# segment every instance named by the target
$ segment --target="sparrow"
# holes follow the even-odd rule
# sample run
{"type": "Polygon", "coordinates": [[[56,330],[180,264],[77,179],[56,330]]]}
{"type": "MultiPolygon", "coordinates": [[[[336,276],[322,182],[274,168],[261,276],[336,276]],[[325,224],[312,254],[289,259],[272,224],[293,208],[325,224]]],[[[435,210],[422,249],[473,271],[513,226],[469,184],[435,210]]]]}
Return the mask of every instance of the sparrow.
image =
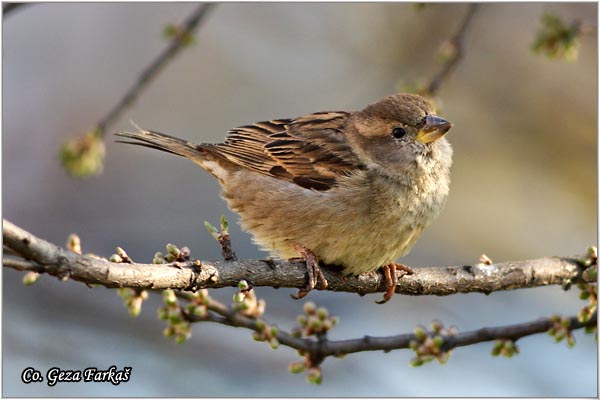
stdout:
{"type": "Polygon", "coordinates": [[[138,132],[117,132],[118,136],[135,140],[123,142],[161,150],[190,159],[214,176],[222,187],[222,195],[231,210],[239,214],[242,228],[252,234],[255,243],[279,259],[304,258],[308,272],[308,283],[295,298],[302,298],[320,282],[319,289],[327,288],[327,281],[318,263],[341,266],[343,274],[356,275],[382,269],[388,286],[381,303],[388,301],[393,295],[397,284],[397,269],[412,273],[411,269],[394,261],[408,253],[423,231],[441,211],[449,192],[452,149],[445,136],[453,124],[435,114],[432,105],[419,95],[402,93],[389,96],[356,112],[324,111],[288,119],[276,119],[239,127],[229,131],[223,143],[197,144],[167,135],[138,128],[138,132]]]}

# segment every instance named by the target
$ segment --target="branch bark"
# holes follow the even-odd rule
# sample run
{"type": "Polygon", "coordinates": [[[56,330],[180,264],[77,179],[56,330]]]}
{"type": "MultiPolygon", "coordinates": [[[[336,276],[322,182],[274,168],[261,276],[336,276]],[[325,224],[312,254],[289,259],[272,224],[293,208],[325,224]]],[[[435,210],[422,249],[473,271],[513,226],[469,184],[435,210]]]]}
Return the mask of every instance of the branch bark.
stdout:
{"type": "MultiPolygon", "coordinates": [[[[302,262],[262,260],[210,261],[198,260],[165,264],[113,263],[101,258],[77,254],[35,236],[4,219],[3,224],[3,245],[32,263],[24,263],[17,265],[13,262],[4,262],[5,267],[48,274],[63,279],[69,278],[89,284],[98,284],[108,287],[128,287],[140,289],[176,289],[193,291],[204,288],[236,287],[239,281],[246,280],[253,286],[262,286],[294,288],[303,288],[306,284],[306,265],[302,262]]],[[[415,274],[401,277],[395,293],[410,295],[434,295],[443,296],[458,293],[480,292],[486,294],[496,291],[550,285],[568,285],[586,280],[578,260],[585,256],[547,257],[531,260],[506,262],[488,265],[482,264],[417,268],[415,274]]],[[[387,287],[383,274],[378,272],[363,274],[356,277],[343,275],[333,267],[322,269],[329,283],[328,290],[363,294],[387,291],[387,287]]]]}

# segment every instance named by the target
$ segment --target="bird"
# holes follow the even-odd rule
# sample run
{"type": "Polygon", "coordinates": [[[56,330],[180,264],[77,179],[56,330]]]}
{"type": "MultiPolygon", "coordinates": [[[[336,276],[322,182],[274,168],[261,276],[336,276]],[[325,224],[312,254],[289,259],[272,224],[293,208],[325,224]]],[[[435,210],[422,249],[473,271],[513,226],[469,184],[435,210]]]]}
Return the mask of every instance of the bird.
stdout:
{"type": "Polygon", "coordinates": [[[380,304],[392,299],[398,282],[397,271],[402,270],[407,274],[414,273],[412,269],[395,261],[409,252],[424,230],[442,210],[448,196],[453,151],[445,136],[453,124],[436,115],[432,103],[417,94],[397,93],[386,97],[357,111],[325,111],[289,118],[258,122],[229,130],[223,143],[197,144],[168,135],[139,128],[137,132],[117,132],[121,142],[150,147],[190,159],[215,177],[222,189],[222,195],[231,210],[239,214],[242,229],[251,233],[255,243],[274,257],[281,259],[304,259],[307,267],[307,283],[294,298],[302,298],[314,289],[327,289],[328,283],[321,269],[321,264],[340,266],[344,275],[357,275],[382,269],[387,289],[380,304]]]}

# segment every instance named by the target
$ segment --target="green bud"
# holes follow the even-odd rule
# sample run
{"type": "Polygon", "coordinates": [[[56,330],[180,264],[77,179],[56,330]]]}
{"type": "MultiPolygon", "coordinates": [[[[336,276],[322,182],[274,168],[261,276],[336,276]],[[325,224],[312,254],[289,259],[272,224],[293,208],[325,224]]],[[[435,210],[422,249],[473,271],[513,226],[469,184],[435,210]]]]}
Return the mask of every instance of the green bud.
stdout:
{"type": "Polygon", "coordinates": [[[511,340],[507,340],[505,344],[504,343],[504,348],[510,350],[511,353],[517,353],[519,352],[519,348],[517,347],[516,343],[511,340]]]}
{"type": "Polygon", "coordinates": [[[256,321],[256,326],[258,330],[263,331],[266,329],[267,325],[264,320],[259,319],[257,320],[256,321]]]}
{"type": "Polygon", "coordinates": [[[233,298],[234,303],[242,303],[244,300],[246,296],[245,293],[241,292],[237,291],[239,292],[234,293],[233,298]]]}
{"type": "Polygon", "coordinates": [[[595,332],[596,328],[596,326],[585,326],[584,328],[584,332],[587,334],[591,334],[595,332]]]}
{"type": "Polygon", "coordinates": [[[441,348],[444,343],[444,338],[441,336],[440,335],[436,335],[433,339],[433,343],[436,348],[441,348]]]}
{"type": "Polygon", "coordinates": [[[59,158],[62,165],[68,173],[72,176],[81,178],[102,173],[105,153],[105,146],[102,137],[101,132],[95,128],[93,128],[82,136],[72,138],[65,142],[61,148],[59,154],[59,158]]]}
{"type": "Polygon", "coordinates": [[[437,357],[439,363],[441,364],[445,364],[449,360],[450,354],[449,352],[442,352],[444,353],[440,353],[437,357]]]}
{"type": "Polygon", "coordinates": [[[127,253],[120,247],[117,246],[116,249],[117,254],[122,258],[125,259],[129,258],[128,257],[127,253]]]}
{"type": "Polygon", "coordinates": [[[315,318],[310,318],[309,320],[309,324],[310,328],[314,331],[320,331],[322,326],[322,325],[321,321],[315,318]]]}
{"type": "Polygon", "coordinates": [[[169,338],[175,335],[175,328],[171,326],[168,326],[168,327],[164,329],[163,333],[165,337],[169,338]]]}
{"type": "Polygon", "coordinates": [[[328,318],[328,312],[326,308],[321,307],[316,311],[317,315],[318,318],[322,321],[323,321],[328,318]]]}
{"type": "Polygon", "coordinates": [[[183,320],[179,314],[180,313],[170,313],[169,316],[168,320],[171,325],[177,325],[183,322],[183,320]]]}
{"type": "Polygon", "coordinates": [[[219,233],[216,227],[215,227],[207,221],[204,221],[204,224],[206,228],[213,238],[218,241],[219,239],[219,233]]]}
{"type": "Polygon", "coordinates": [[[590,296],[590,292],[586,291],[582,291],[579,295],[579,297],[581,300],[585,300],[589,298],[590,296]]]}
{"type": "Polygon", "coordinates": [[[418,324],[414,331],[414,334],[417,339],[418,340],[422,342],[428,337],[426,336],[428,336],[424,326],[418,324]]]}
{"type": "Polygon", "coordinates": [[[314,302],[309,301],[304,304],[303,309],[306,315],[313,315],[316,311],[316,306],[314,302]]]}
{"type": "Polygon", "coordinates": [[[154,264],[162,264],[165,262],[164,255],[160,252],[156,252],[154,255],[152,262],[154,264]]]}
{"type": "Polygon", "coordinates": [[[564,330],[560,330],[562,331],[558,331],[554,337],[556,343],[557,341],[557,343],[561,341],[565,338],[565,334],[564,330]]]}
{"type": "Polygon", "coordinates": [[[586,257],[582,258],[581,258],[577,261],[584,267],[589,267],[592,265],[592,261],[590,258],[586,257]]]}
{"type": "Polygon", "coordinates": [[[246,291],[250,289],[250,285],[248,284],[246,280],[242,280],[238,282],[238,289],[242,291],[246,291]]]}
{"type": "Polygon", "coordinates": [[[264,341],[264,337],[260,334],[257,332],[253,332],[252,337],[255,341],[264,341]]]}
{"type": "Polygon", "coordinates": [[[208,314],[206,307],[202,306],[195,306],[191,312],[192,314],[203,318],[207,316],[208,314]]]}
{"type": "Polygon", "coordinates": [[[129,305],[128,309],[129,313],[132,317],[136,317],[141,313],[142,299],[141,297],[135,297],[131,299],[130,307],[129,305]]]}
{"type": "Polygon", "coordinates": [[[509,349],[505,347],[503,347],[500,353],[503,356],[507,358],[511,358],[513,356],[513,352],[509,349]]]}
{"type": "Polygon", "coordinates": [[[431,327],[432,331],[436,333],[440,333],[443,328],[443,325],[441,321],[437,320],[433,320],[431,323],[431,327]]]}
{"type": "Polygon", "coordinates": [[[41,275],[37,272],[29,271],[24,275],[22,279],[22,283],[27,286],[31,286],[32,285],[38,281],[41,275]]]}
{"type": "Polygon", "coordinates": [[[597,280],[597,266],[593,266],[587,270],[586,271],[588,279],[595,281],[597,280]]]}
{"type": "Polygon", "coordinates": [[[123,262],[123,259],[119,256],[120,255],[114,254],[109,257],[109,261],[115,263],[119,263],[123,262]]]}
{"type": "Polygon", "coordinates": [[[68,236],[67,241],[67,248],[73,252],[78,254],[82,254],[81,243],[80,237],[76,234],[73,233],[68,236]]]}
{"type": "Polygon", "coordinates": [[[427,363],[433,361],[435,357],[432,355],[425,355],[420,357],[423,363],[427,363]]]}
{"type": "Polygon", "coordinates": [[[182,332],[178,333],[175,337],[175,342],[179,344],[184,342],[190,338],[191,336],[191,332],[187,331],[186,332],[182,332]]]}
{"type": "Polygon", "coordinates": [[[567,346],[571,348],[575,346],[576,343],[575,338],[572,334],[568,334],[566,337],[566,342],[567,346]]]}
{"type": "Polygon", "coordinates": [[[416,358],[411,359],[410,364],[413,367],[418,367],[423,365],[424,364],[423,360],[419,357],[414,357],[416,358]]]}
{"type": "Polygon", "coordinates": [[[225,216],[226,215],[222,214],[221,219],[221,232],[223,235],[227,235],[228,233],[228,225],[229,227],[228,221],[225,216]]]}
{"type": "Polygon", "coordinates": [[[308,320],[306,316],[304,315],[299,315],[296,320],[297,324],[302,327],[306,327],[308,322],[308,320]]]}
{"type": "Polygon", "coordinates": [[[166,245],[166,249],[168,253],[172,256],[176,258],[180,255],[180,249],[176,246],[170,243],[166,245]]]}
{"type": "Polygon", "coordinates": [[[557,335],[556,334],[557,330],[555,328],[551,328],[546,332],[551,336],[557,335]]]}
{"type": "Polygon", "coordinates": [[[409,344],[409,348],[414,351],[416,351],[418,349],[419,345],[419,343],[415,340],[410,340],[409,344]]]}
{"type": "Polygon", "coordinates": [[[269,340],[269,344],[272,349],[277,349],[279,347],[279,343],[277,339],[273,338],[269,340]]]}
{"type": "Polygon", "coordinates": [[[289,372],[293,373],[295,374],[300,373],[306,370],[306,366],[305,362],[292,362],[294,363],[290,363],[288,368],[289,372]]]}
{"type": "Polygon", "coordinates": [[[171,306],[176,305],[177,303],[177,299],[175,293],[172,289],[167,289],[163,291],[163,300],[166,305],[171,306]]]}
{"type": "Polygon", "coordinates": [[[571,322],[570,319],[566,318],[565,318],[561,320],[561,326],[565,328],[569,328],[571,326],[571,322]]]}
{"type": "Polygon", "coordinates": [[[596,246],[591,246],[587,249],[587,253],[588,257],[597,259],[596,258],[598,257],[597,248],[596,246]]]}
{"type": "Polygon", "coordinates": [[[275,326],[271,326],[270,329],[270,336],[272,337],[276,337],[278,333],[278,328],[275,326]]]}
{"type": "Polygon", "coordinates": [[[592,313],[590,313],[588,307],[584,307],[579,311],[577,316],[579,321],[583,323],[584,323],[590,320],[592,315],[592,313]]]}
{"type": "Polygon", "coordinates": [[[321,384],[322,382],[322,376],[320,368],[311,368],[308,370],[307,377],[307,381],[310,383],[317,384],[321,384]]]}

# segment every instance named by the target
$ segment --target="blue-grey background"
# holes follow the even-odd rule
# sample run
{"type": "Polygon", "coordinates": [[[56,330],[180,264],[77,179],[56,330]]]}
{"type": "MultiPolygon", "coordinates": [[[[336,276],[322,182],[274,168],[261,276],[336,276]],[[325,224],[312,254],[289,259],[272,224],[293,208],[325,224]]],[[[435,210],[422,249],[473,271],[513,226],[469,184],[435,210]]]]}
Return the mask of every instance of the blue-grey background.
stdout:
{"type": "MultiPolygon", "coordinates": [[[[448,364],[410,368],[411,351],[361,353],[323,363],[324,382],[319,387],[305,383],[304,376],[287,373],[288,364],[299,359],[294,350],[254,342],[249,331],[208,324],[195,324],[191,341],[178,345],[162,336],[164,322],[155,318],[160,296],[150,296],[138,318],[130,318],[115,291],[44,277],[33,288],[21,285],[22,272],[3,270],[3,396],[597,396],[597,346],[593,338],[578,331],[574,350],[544,334],[520,340],[521,353],[513,359],[492,358],[490,342],[455,350],[448,364]],[[51,367],[80,370],[90,366],[105,368],[132,366],[132,380],[119,386],[100,383],[61,384],[51,388],[43,384],[22,384],[19,375],[29,365],[44,372],[51,367]]],[[[189,246],[196,258],[219,259],[219,248],[203,227],[204,219],[216,223],[223,212],[234,222],[236,218],[218,196],[218,183],[192,163],[167,154],[116,144],[108,137],[105,174],[86,180],[70,179],[59,165],[56,154],[63,141],[90,128],[114,105],[141,72],[167,44],[161,33],[167,23],[183,21],[196,4],[33,4],[5,17],[3,28],[3,73],[2,180],[4,217],[46,239],[62,245],[71,231],[81,235],[84,251],[109,256],[119,244],[136,260],[147,261],[168,242],[189,246]]],[[[596,26],[597,4],[504,3],[483,5],[467,36],[465,57],[440,92],[440,112],[456,125],[448,136],[455,150],[451,192],[446,209],[402,262],[413,266],[473,264],[483,252],[496,261],[577,254],[596,241],[597,33],[583,39],[577,62],[550,61],[529,51],[543,10],[555,11],[569,21],[577,18],[596,26]]],[[[112,130],[130,129],[129,118],[147,128],[202,142],[222,141],[227,129],[259,120],[300,115],[320,110],[357,109],[437,71],[435,56],[439,44],[453,33],[467,9],[464,4],[435,4],[417,13],[410,4],[375,3],[287,4],[218,4],[197,34],[197,43],[170,64],[112,130]]],[[[497,293],[430,297],[395,296],[385,307],[374,303],[380,296],[314,292],[308,297],[342,319],[330,336],[336,339],[409,333],[415,325],[437,318],[462,330],[527,321],[554,313],[575,314],[583,304],[576,292],[550,287],[497,293]]],[[[304,302],[288,298],[292,290],[259,288],[256,293],[268,301],[266,319],[291,330],[304,302]]],[[[242,258],[265,257],[235,225],[231,228],[236,252],[242,258]]],[[[234,289],[213,290],[214,297],[229,303],[234,289]]]]}

